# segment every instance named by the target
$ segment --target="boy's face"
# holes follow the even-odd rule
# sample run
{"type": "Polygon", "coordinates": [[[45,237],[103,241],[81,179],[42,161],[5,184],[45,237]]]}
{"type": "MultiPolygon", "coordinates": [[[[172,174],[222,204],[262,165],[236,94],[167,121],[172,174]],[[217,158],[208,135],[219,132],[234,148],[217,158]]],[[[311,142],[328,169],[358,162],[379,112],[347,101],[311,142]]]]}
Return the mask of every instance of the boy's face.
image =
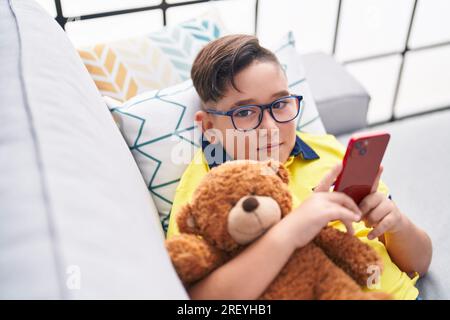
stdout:
{"type": "MultiPolygon", "coordinates": [[[[295,144],[296,132],[296,119],[285,123],[276,122],[270,115],[269,110],[265,110],[261,123],[256,129],[246,132],[235,130],[231,117],[211,114],[201,111],[197,113],[196,120],[203,122],[202,128],[204,132],[208,129],[215,129],[221,132],[213,138],[218,138],[228,154],[235,159],[244,159],[263,160],[270,158],[283,162],[287,160],[295,144]]],[[[239,106],[253,104],[259,105],[268,104],[279,98],[289,95],[287,79],[279,65],[273,62],[263,62],[255,61],[236,75],[234,79],[238,91],[229,85],[224,97],[216,103],[207,103],[207,108],[223,111],[228,111],[239,106]]],[[[210,142],[216,142],[205,134],[210,142]]]]}

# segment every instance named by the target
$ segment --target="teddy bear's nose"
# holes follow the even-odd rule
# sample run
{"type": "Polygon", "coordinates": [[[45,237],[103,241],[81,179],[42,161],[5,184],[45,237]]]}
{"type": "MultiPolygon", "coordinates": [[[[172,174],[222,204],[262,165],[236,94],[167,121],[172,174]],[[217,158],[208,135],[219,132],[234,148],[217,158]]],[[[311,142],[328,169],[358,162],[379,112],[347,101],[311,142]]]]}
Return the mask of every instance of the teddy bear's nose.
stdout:
{"type": "Polygon", "coordinates": [[[249,197],[243,201],[242,205],[243,209],[247,212],[251,212],[255,210],[258,207],[259,203],[257,199],[253,197],[249,197]]]}

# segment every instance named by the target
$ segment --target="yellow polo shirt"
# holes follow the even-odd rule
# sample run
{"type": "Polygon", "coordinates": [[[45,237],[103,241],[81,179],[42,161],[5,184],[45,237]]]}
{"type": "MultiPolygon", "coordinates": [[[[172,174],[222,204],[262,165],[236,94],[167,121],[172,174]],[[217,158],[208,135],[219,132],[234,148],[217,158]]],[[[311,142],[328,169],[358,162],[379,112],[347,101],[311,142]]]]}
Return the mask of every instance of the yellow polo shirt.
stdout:
{"type": "MultiPolygon", "coordinates": [[[[295,150],[284,164],[290,174],[290,181],[288,186],[293,196],[293,207],[295,208],[313,192],[312,188],[318,185],[323,176],[333,167],[344,158],[345,148],[333,135],[324,135],[310,134],[297,132],[295,150]]],[[[375,285],[370,288],[364,287],[364,291],[381,291],[389,293],[396,299],[416,299],[419,293],[415,285],[418,279],[418,274],[412,279],[392,262],[386,248],[382,242],[377,239],[369,240],[367,236],[371,229],[366,227],[363,222],[353,224],[356,236],[376,250],[383,260],[384,264],[384,269],[375,285]]],[[[175,215],[183,205],[190,200],[194,191],[202,179],[211,168],[202,151],[200,149],[185,171],[177,188],[171,214],[167,236],[168,238],[178,233],[175,215]]],[[[339,221],[334,221],[330,225],[344,232],[346,227],[339,221]]],[[[379,190],[389,196],[389,190],[384,183],[380,181],[379,190]]],[[[374,273],[374,280],[377,275],[374,273]]]]}

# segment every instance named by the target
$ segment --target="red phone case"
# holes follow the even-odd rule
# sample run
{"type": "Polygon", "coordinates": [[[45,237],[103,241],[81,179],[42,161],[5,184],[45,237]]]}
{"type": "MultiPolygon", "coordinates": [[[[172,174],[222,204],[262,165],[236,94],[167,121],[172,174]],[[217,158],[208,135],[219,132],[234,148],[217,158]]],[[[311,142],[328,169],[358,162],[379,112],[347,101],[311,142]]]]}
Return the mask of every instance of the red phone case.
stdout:
{"type": "Polygon", "coordinates": [[[363,198],[369,194],[376,177],[383,157],[390,138],[389,134],[385,132],[366,133],[356,134],[351,137],[343,160],[343,168],[335,183],[334,191],[339,191],[344,193],[351,197],[358,205],[363,198]]]}

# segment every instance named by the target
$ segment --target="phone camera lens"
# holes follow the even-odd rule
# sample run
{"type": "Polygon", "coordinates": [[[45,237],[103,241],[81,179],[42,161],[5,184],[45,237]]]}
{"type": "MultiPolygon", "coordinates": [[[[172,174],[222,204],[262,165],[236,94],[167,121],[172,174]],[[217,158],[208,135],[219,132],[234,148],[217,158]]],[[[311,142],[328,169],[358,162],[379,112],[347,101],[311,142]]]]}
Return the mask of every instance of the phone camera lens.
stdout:
{"type": "Polygon", "coordinates": [[[362,156],[363,156],[367,153],[367,149],[366,148],[362,148],[359,150],[359,154],[362,156]]]}
{"type": "Polygon", "coordinates": [[[356,149],[360,149],[361,147],[361,142],[359,141],[355,143],[355,147],[356,149]]]}

